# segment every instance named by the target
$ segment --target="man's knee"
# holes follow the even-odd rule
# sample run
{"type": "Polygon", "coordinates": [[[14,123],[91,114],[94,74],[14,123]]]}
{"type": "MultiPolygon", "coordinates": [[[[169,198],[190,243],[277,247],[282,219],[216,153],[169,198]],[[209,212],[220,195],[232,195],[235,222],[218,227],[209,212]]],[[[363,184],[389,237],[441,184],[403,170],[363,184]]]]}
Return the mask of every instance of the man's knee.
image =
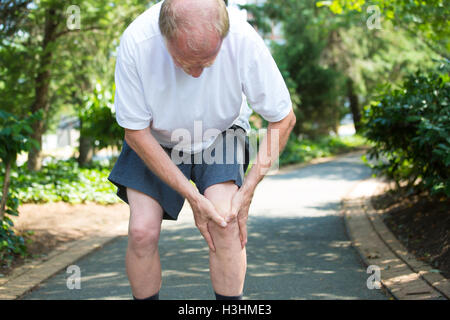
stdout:
{"type": "Polygon", "coordinates": [[[138,254],[147,254],[151,253],[157,249],[162,221],[163,209],[156,200],[135,190],[127,188],[127,191],[130,204],[130,213],[129,230],[128,234],[129,238],[129,247],[138,254]]]}
{"type": "Polygon", "coordinates": [[[236,243],[240,242],[239,233],[239,229],[238,224],[236,218],[234,220],[228,223],[227,227],[223,227],[219,226],[213,222],[209,222],[208,227],[214,242],[215,247],[219,250],[222,249],[233,249],[236,243]]]}
{"type": "MultiPolygon", "coordinates": [[[[210,232],[214,242],[216,248],[230,249],[233,248],[235,243],[240,241],[239,238],[239,228],[236,217],[235,219],[230,220],[225,228],[218,225],[215,222],[211,221],[208,224],[208,228],[210,232]]],[[[230,218],[231,204],[231,198],[226,200],[225,202],[223,198],[221,200],[212,202],[216,209],[222,217],[226,218],[230,218]]]]}
{"type": "MultiPolygon", "coordinates": [[[[229,217],[231,212],[231,202],[233,197],[238,190],[238,188],[234,181],[228,181],[223,183],[217,184],[210,187],[205,190],[205,197],[211,201],[219,214],[225,218],[229,217]]],[[[208,222],[208,227],[214,242],[216,249],[232,249],[236,246],[234,244],[240,241],[239,234],[239,229],[236,217],[235,219],[229,221],[227,227],[223,228],[212,221],[208,222]]]]}
{"type": "Polygon", "coordinates": [[[137,248],[148,247],[153,247],[157,246],[159,239],[159,228],[147,228],[141,225],[137,225],[135,226],[130,226],[129,231],[129,239],[132,245],[137,248]]]}
{"type": "Polygon", "coordinates": [[[153,254],[157,250],[160,234],[161,226],[161,222],[160,220],[149,217],[150,212],[147,212],[147,214],[138,214],[132,210],[128,232],[129,247],[133,252],[139,256],[145,256],[149,254],[153,254]]]}

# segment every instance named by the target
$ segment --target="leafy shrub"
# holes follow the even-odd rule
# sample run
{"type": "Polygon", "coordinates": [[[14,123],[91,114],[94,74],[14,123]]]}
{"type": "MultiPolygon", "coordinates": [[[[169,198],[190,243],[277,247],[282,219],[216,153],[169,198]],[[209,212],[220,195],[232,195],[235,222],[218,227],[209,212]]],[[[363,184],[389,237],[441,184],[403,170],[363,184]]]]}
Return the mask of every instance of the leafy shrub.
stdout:
{"type": "Polygon", "coordinates": [[[10,189],[12,171],[16,165],[17,154],[23,151],[29,151],[33,146],[38,147],[37,142],[30,138],[32,131],[32,123],[42,117],[42,112],[37,112],[28,116],[23,119],[18,118],[12,114],[0,110],[0,170],[1,174],[0,205],[0,261],[10,263],[15,255],[19,255],[23,257],[27,255],[25,240],[21,235],[17,235],[13,229],[14,225],[9,215],[18,216],[19,199],[16,194],[14,188],[10,189]]]}
{"type": "Polygon", "coordinates": [[[357,135],[345,137],[339,137],[327,136],[313,140],[305,139],[297,139],[294,134],[291,134],[284,150],[280,157],[280,166],[291,164],[306,162],[319,157],[326,157],[341,153],[350,151],[366,145],[367,141],[362,137],[357,135]]]}
{"type": "Polygon", "coordinates": [[[365,136],[374,143],[374,147],[369,151],[369,158],[378,160],[377,164],[371,165],[377,173],[395,181],[399,187],[401,182],[407,182],[408,186],[417,191],[429,191],[431,195],[440,196],[450,196],[450,111],[449,98],[450,94],[449,71],[449,65],[447,61],[440,65],[437,71],[426,74],[419,72],[408,77],[401,89],[387,91],[379,102],[373,103],[365,110],[365,136]]]}
{"type": "Polygon", "coordinates": [[[8,208],[6,212],[7,214],[0,221],[0,261],[10,263],[12,259],[13,255],[18,255],[24,258],[27,254],[27,249],[25,240],[23,236],[15,233],[14,226],[12,219],[8,215],[18,216],[17,207],[18,209],[18,199],[14,197],[9,197],[7,201],[7,206],[8,208]]]}
{"type": "Polygon", "coordinates": [[[116,123],[115,113],[113,112],[114,94],[115,86],[110,90],[106,89],[98,82],[95,87],[92,94],[87,96],[87,100],[84,106],[80,111],[79,118],[82,124],[80,131],[81,136],[92,138],[95,142],[95,146],[99,149],[115,146],[120,149],[123,141],[124,130],[116,123]]]}
{"type": "Polygon", "coordinates": [[[115,194],[116,190],[115,186],[106,179],[111,171],[109,167],[98,165],[93,165],[88,168],[80,168],[76,160],[73,159],[65,161],[53,161],[43,166],[39,172],[29,172],[25,164],[12,172],[12,186],[22,203],[41,203],[62,201],[74,204],[76,203],[95,202],[101,204],[110,204],[119,202],[120,200],[115,194]]]}

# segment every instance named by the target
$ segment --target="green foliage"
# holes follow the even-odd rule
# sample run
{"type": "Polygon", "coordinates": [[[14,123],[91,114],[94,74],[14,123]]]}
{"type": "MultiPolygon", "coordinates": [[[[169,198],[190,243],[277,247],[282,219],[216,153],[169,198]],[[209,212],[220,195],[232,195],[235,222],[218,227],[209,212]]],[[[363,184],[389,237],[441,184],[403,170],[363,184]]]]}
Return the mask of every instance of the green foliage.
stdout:
{"type": "Polygon", "coordinates": [[[367,140],[360,136],[356,135],[344,137],[330,136],[322,137],[314,140],[304,139],[297,139],[292,133],[280,157],[280,166],[291,164],[306,162],[319,157],[326,157],[358,149],[367,146],[367,140]]]}
{"type": "Polygon", "coordinates": [[[19,197],[14,192],[9,192],[9,181],[4,181],[5,171],[15,167],[15,163],[18,153],[30,150],[30,148],[36,145],[36,142],[28,137],[32,134],[31,124],[42,117],[42,113],[38,112],[23,119],[20,119],[11,114],[0,110],[0,155],[3,187],[0,191],[0,199],[6,199],[5,211],[0,213],[0,261],[11,261],[14,255],[18,254],[22,256],[26,256],[26,247],[24,238],[13,231],[14,224],[8,215],[18,216],[19,197]]]}
{"type": "Polygon", "coordinates": [[[366,7],[370,5],[377,5],[383,18],[390,21],[395,25],[402,28],[411,33],[411,35],[419,38],[437,53],[444,57],[449,57],[450,47],[450,21],[449,17],[450,13],[448,5],[445,0],[429,0],[425,1],[413,0],[398,0],[394,1],[388,0],[373,0],[369,1],[363,0],[334,0],[330,1],[317,1],[317,7],[328,6],[333,13],[342,14],[348,11],[357,11],[361,12],[366,7]]]}
{"type": "Polygon", "coordinates": [[[263,31],[268,31],[271,24],[271,20],[282,23],[283,29],[283,42],[272,44],[274,58],[288,86],[292,97],[294,110],[298,121],[294,130],[296,134],[306,134],[312,137],[326,135],[332,130],[336,130],[340,119],[346,112],[342,97],[344,79],[339,71],[322,63],[321,59],[328,43],[329,33],[334,26],[330,26],[327,22],[334,15],[326,10],[317,10],[314,0],[303,1],[293,0],[270,0],[259,6],[252,5],[242,6],[252,13],[253,18],[251,22],[263,31]]]}
{"type": "MultiPolygon", "coordinates": [[[[33,137],[41,144],[41,137],[50,128],[56,127],[61,115],[78,115],[84,106],[85,96],[93,93],[96,81],[100,81],[107,88],[111,88],[114,81],[115,52],[122,32],[136,17],[156,1],[120,0],[76,0],[69,2],[54,0],[45,0],[37,1],[18,0],[16,1],[0,2],[0,108],[19,116],[24,116],[31,110],[44,109],[43,119],[34,127],[33,137]],[[80,25],[70,29],[67,22],[74,22],[74,11],[68,11],[69,6],[77,6],[79,10],[80,25]]],[[[37,147],[35,152],[28,153],[37,160],[37,147]]],[[[98,117],[104,116],[106,109],[102,112],[98,117]]],[[[105,135],[111,131],[105,131],[105,135]]]]}
{"type": "MultiPolygon", "coordinates": [[[[6,215],[0,222],[0,261],[5,262],[9,264],[15,256],[26,257],[28,253],[26,243],[27,245],[26,238],[22,235],[17,234],[14,230],[14,225],[12,220],[6,215]]],[[[18,214],[18,198],[14,197],[9,197],[7,205],[8,207],[7,214],[15,216],[19,215],[18,214]]]]}
{"type": "Polygon", "coordinates": [[[378,102],[374,102],[366,109],[365,122],[365,136],[375,144],[369,153],[369,158],[381,160],[372,167],[380,174],[394,180],[399,187],[402,181],[406,181],[410,187],[419,190],[428,190],[433,195],[439,196],[443,195],[450,196],[450,99],[449,65],[447,61],[440,65],[439,71],[426,74],[418,72],[407,79],[401,89],[387,91],[378,102]]]}
{"type": "Polygon", "coordinates": [[[113,111],[114,85],[111,91],[104,89],[98,82],[93,92],[93,93],[87,96],[84,108],[80,108],[80,112],[79,117],[82,124],[81,129],[81,135],[89,137],[93,140],[97,148],[100,149],[110,146],[120,147],[122,143],[124,133],[122,128],[117,124],[114,112],[113,111]]]}
{"type": "MultiPolygon", "coordinates": [[[[298,121],[293,131],[297,134],[307,134],[310,138],[326,135],[331,131],[335,131],[340,120],[345,113],[353,112],[355,120],[359,118],[360,106],[369,103],[377,93],[380,85],[387,82],[397,85],[409,74],[416,71],[418,65],[426,68],[432,65],[432,58],[437,56],[414,36],[403,29],[394,26],[392,21],[383,21],[381,30],[369,30],[365,24],[369,15],[363,11],[364,1],[343,1],[341,14],[334,14],[326,8],[321,8],[317,1],[281,0],[266,0],[263,5],[248,5],[244,6],[252,15],[251,21],[262,32],[270,35],[269,27],[275,23],[281,23],[283,31],[283,43],[272,43],[273,55],[289,89],[298,121]],[[346,83],[353,83],[350,91],[346,83]],[[349,100],[353,102],[351,110],[348,105],[349,100]]],[[[321,6],[337,3],[332,1],[322,1],[321,6]]]]}
{"type": "Polygon", "coordinates": [[[23,151],[28,151],[31,147],[36,146],[36,141],[29,138],[32,132],[32,123],[42,118],[42,112],[38,112],[24,119],[20,119],[10,113],[0,110],[0,159],[5,163],[16,160],[17,154],[23,151]]]}
{"type": "Polygon", "coordinates": [[[22,203],[42,203],[62,201],[74,204],[76,203],[95,202],[101,204],[110,204],[120,202],[115,193],[115,186],[108,181],[107,178],[111,170],[108,166],[104,166],[97,163],[88,168],[80,168],[76,160],[72,159],[67,161],[54,161],[44,165],[39,172],[31,172],[23,165],[12,172],[12,184],[11,186],[15,193],[16,197],[20,198],[22,203]]]}

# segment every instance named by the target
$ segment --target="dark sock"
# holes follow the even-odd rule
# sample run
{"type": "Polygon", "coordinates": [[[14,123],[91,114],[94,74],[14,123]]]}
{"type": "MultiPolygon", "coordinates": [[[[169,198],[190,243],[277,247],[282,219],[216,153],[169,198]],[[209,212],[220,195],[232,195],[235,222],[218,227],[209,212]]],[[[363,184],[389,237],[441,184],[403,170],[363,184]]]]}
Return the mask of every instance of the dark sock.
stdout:
{"type": "Polygon", "coordinates": [[[215,293],[216,299],[217,300],[242,300],[243,298],[243,294],[241,294],[237,296],[225,296],[215,293]]]}
{"type": "Polygon", "coordinates": [[[146,298],[140,299],[136,298],[133,294],[133,299],[136,300],[159,300],[159,292],[154,295],[146,298]]]}

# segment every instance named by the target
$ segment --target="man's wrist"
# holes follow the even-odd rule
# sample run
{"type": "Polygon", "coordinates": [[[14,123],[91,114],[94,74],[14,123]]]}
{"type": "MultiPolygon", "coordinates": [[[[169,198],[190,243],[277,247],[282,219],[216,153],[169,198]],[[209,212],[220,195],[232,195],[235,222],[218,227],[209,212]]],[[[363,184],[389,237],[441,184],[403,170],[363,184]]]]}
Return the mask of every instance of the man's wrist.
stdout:
{"type": "Polygon", "coordinates": [[[253,195],[256,188],[257,182],[255,182],[250,179],[246,178],[244,181],[243,185],[241,187],[241,191],[246,194],[251,196],[253,195]]]}
{"type": "Polygon", "coordinates": [[[185,197],[190,204],[198,202],[202,195],[201,194],[198,190],[199,189],[195,188],[189,181],[190,186],[185,195],[185,197]]]}

